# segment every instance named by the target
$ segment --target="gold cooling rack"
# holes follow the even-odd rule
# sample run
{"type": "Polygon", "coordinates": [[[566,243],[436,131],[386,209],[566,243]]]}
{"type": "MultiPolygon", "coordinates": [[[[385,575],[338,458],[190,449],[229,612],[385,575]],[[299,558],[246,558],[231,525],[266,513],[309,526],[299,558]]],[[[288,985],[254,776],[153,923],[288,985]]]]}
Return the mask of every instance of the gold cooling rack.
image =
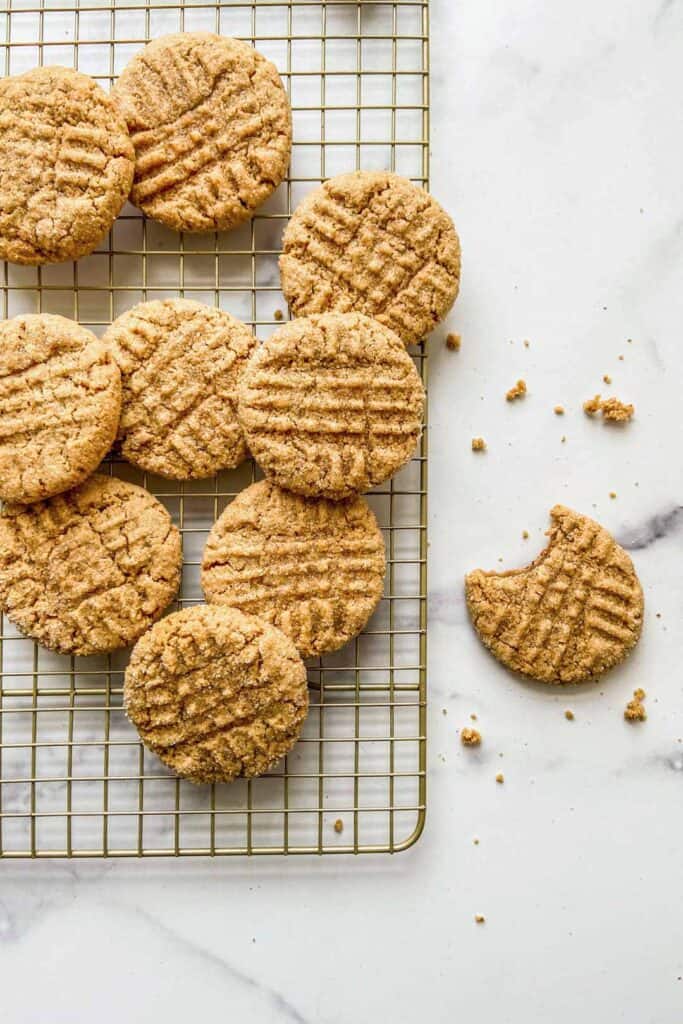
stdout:
{"type": "MultiPolygon", "coordinates": [[[[397,852],[414,844],[423,829],[426,797],[426,439],[418,454],[400,474],[368,496],[386,536],[388,563],[385,596],[363,634],[341,651],[310,664],[311,708],[303,736],[290,756],[270,776],[221,786],[196,786],[173,777],[139,743],[121,708],[126,651],[106,657],[72,658],[55,655],[18,634],[9,621],[0,619],[0,858],[397,852]]],[[[16,74],[42,63],[75,66],[108,87],[129,59],[149,40],[167,32],[206,30],[244,38],[277,64],[293,107],[294,139],[290,176],[250,223],[233,232],[196,236],[174,234],[126,206],[105,243],[79,263],[37,268],[1,266],[2,317],[37,311],[62,313],[101,333],[114,317],[140,300],[183,295],[224,308],[252,325],[261,339],[274,330],[276,309],[287,315],[276,269],[282,231],[299,200],[325,177],[353,169],[388,168],[428,185],[428,1],[223,0],[217,3],[79,0],[0,0],[3,74],[16,74]]],[[[105,469],[150,489],[169,509],[183,534],[184,564],[180,606],[200,602],[199,567],[207,532],[227,502],[256,476],[252,463],[211,480],[182,484],[155,478],[114,459],[105,469]]],[[[426,351],[418,345],[413,357],[426,380],[426,351]]]]}

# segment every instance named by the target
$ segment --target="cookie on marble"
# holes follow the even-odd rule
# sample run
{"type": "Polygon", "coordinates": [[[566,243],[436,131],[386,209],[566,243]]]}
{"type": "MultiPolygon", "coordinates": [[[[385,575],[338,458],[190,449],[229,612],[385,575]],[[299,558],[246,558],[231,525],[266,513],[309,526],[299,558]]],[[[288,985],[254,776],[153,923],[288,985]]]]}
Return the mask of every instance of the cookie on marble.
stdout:
{"type": "Polygon", "coordinates": [[[225,468],[234,468],[246,458],[248,453],[236,412],[236,384],[257,341],[249,328],[226,312],[184,298],[140,303],[116,319],[103,337],[121,371],[123,390],[122,414],[118,432],[123,456],[140,468],[170,479],[205,478],[225,468]]]}
{"type": "Polygon", "coordinates": [[[600,524],[559,504],[550,511],[552,523],[547,546],[529,567],[497,573],[475,570],[466,576],[466,600],[473,624],[481,640],[504,666],[545,683],[579,683],[599,675],[625,659],[640,638],[643,615],[643,592],[630,557],[600,524]]]}
{"type": "Polygon", "coordinates": [[[77,259],[91,252],[108,232],[127,198],[133,181],[134,151],[125,123],[109,97],[91,78],[75,70],[55,66],[41,67],[0,81],[0,258],[22,264],[45,264],[77,259]]]}
{"type": "Polygon", "coordinates": [[[308,710],[308,688],[305,668],[291,640],[269,623],[230,607],[197,605],[168,616],[154,626],[135,646],[125,677],[124,698],[126,711],[145,745],[176,773],[194,782],[229,782],[240,776],[255,777],[267,771],[290,750],[298,738],[308,710]]]}
{"type": "Polygon", "coordinates": [[[343,499],[385,481],[413,456],[421,431],[424,408],[424,389],[413,362],[399,338],[387,327],[359,313],[333,313],[307,318],[299,318],[281,327],[253,353],[238,387],[238,414],[250,450],[267,477],[284,488],[306,496],[343,499]]]}
{"type": "Polygon", "coordinates": [[[386,564],[383,538],[372,510],[360,496],[341,502],[302,497],[283,490],[268,481],[260,481],[238,494],[211,529],[203,556],[201,582],[208,602],[229,605],[267,620],[290,636],[302,656],[318,655],[338,649],[362,630],[382,595],[386,564]]]}
{"type": "Polygon", "coordinates": [[[291,146],[291,116],[287,96],[275,66],[249,45],[236,39],[202,32],[165,35],[148,44],[124,69],[111,94],[129,128],[136,152],[135,177],[130,200],[148,216],[175,230],[199,232],[231,228],[249,218],[270,195],[286,175],[291,146]]]}
{"type": "Polygon", "coordinates": [[[116,436],[121,406],[121,384],[119,371],[107,348],[100,339],[74,321],[53,314],[33,314],[0,322],[0,499],[11,502],[31,503],[64,491],[82,482],[97,467],[108,451],[116,436]]]}
{"type": "Polygon", "coordinates": [[[158,618],[176,594],[180,580],[182,555],[180,535],[165,508],[146,489],[97,473],[79,487],[34,505],[7,505],[0,519],[0,608],[20,630],[58,653],[84,655],[107,652],[130,645],[158,618]]]}
{"type": "Polygon", "coordinates": [[[428,192],[390,172],[359,171],[334,177],[308,195],[294,213],[285,232],[280,266],[283,292],[296,317],[322,313],[357,311],[375,318],[395,332],[406,344],[418,342],[442,320],[457,298],[460,276],[460,243],[451,218],[428,192]]]}

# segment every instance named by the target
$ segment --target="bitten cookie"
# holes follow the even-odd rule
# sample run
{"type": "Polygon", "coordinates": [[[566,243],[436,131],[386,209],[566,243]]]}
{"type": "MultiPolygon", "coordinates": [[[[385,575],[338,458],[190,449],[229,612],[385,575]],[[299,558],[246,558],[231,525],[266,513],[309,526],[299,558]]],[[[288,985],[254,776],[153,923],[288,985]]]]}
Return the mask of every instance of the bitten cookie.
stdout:
{"type": "Polygon", "coordinates": [[[411,458],[421,432],[425,391],[412,361],[399,338],[383,324],[357,313],[333,314],[297,319],[279,329],[255,351],[238,385],[238,414],[249,448],[269,479],[296,493],[339,500],[386,480],[411,458]]]}
{"type": "Polygon", "coordinates": [[[288,100],[275,66],[252,47],[238,40],[208,33],[197,32],[168,35],[151,42],[125,67],[111,94],[129,128],[136,152],[135,179],[130,199],[148,216],[175,230],[202,231],[228,229],[245,220],[266,200],[286,175],[291,146],[291,116],[288,100]]]}
{"type": "Polygon", "coordinates": [[[209,477],[221,469],[235,467],[249,454],[236,415],[236,383],[257,340],[247,326],[227,313],[189,300],[175,299],[142,303],[123,314],[110,327],[103,339],[111,350],[122,374],[123,400],[119,432],[122,454],[133,464],[167,478],[182,479],[209,477]]]}
{"type": "Polygon", "coordinates": [[[265,619],[289,635],[303,657],[336,650],[360,632],[381,598],[385,571],[384,541],[374,515],[365,500],[359,497],[343,502],[306,498],[286,492],[268,481],[260,481],[240,493],[225,510],[211,530],[203,555],[201,584],[209,602],[230,605],[265,619]]]}
{"type": "Polygon", "coordinates": [[[305,668],[290,639],[268,623],[232,608],[200,605],[172,614],[155,625],[135,646],[125,677],[124,700],[128,717],[136,727],[144,744],[177,774],[196,782],[229,782],[240,776],[254,777],[267,771],[292,748],[298,737],[308,710],[308,692],[305,668]]]}
{"type": "Polygon", "coordinates": [[[460,274],[460,244],[453,223],[441,206],[425,190],[390,172],[359,171],[332,178],[311,193],[298,207],[285,230],[280,266],[283,292],[296,316],[355,310],[370,315],[396,332],[406,344],[420,341],[446,314],[458,295],[460,274]]]}
{"type": "Polygon", "coordinates": [[[499,573],[476,570],[466,576],[466,598],[472,621],[481,640],[504,665],[546,683],[578,683],[600,674],[625,659],[640,637],[643,614],[643,592],[630,557],[602,526],[590,519],[557,504],[550,512],[552,525],[548,547],[526,568],[499,573]]]}
{"type": "Polygon", "coordinates": [[[66,490],[82,482],[99,464],[109,449],[116,435],[121,407],[121,384],[119,371],[106,346],[93,334],[73,321],[56,314],[21,315],[0,323],[0,498],[6,501],[26,503],[37,501],[66,490]]]}
{"type": "Polygon", "coordinates": [[[132,644],[160,615],[176,594],[180,580],[182,554],[180,536],[164,506],[144,489],[97,473],[78,488],[36,504],[7,506],[0,520],[0,609],[26,634],[60,653],[83,655],[106,652],[132,644]]]}
{"type": "Polygon", "coordinates": [[[107,94],[89,77],[71,69],[56,66],[38,68],[20,75],[0,80],[0,258],[22,264],[45,264],[79,258],[91,252],[106,235],[127,198],[133,179],[134,151],[124,122],[107,94]]]}

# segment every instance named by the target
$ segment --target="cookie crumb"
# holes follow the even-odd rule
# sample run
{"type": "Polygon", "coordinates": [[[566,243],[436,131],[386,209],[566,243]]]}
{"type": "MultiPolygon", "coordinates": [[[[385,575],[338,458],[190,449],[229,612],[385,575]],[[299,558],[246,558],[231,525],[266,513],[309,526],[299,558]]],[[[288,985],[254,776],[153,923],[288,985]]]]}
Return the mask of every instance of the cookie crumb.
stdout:
{"type": "Polygon", "coordinates": [[[530,344],[529,340],[525,339],[524,338],[523,344],[525,348],[529,348],[530,344]]]}
{"type": "Polygon", "coordinates": [[[586,400],[583,404],[583,410],[587,415],[592,416],[598,413],[601,408],[601,398],[600,394],[596,394],[592,399],[586,400]]]}
{"type": "Polygon", "coordinates": [[[503,773],[498,773],[495,778],[496,783],[501,784],[505,783],[504,782],[504,777],[503,773]]]}
{"type": "Polygon", "coordinates": [[[565,411],[564,407],[561,405],[556,405],[553,410],[556,415],[564,415],[565,411]]]}
{"type": "Polygon", "coordinates": [[[522,538],[524,539],[528,539],[529,537],[529,533],[527,530],[523,530],[522,533],[522,538]]]}
{"type": "Polygon", "coordinates": [[[475,845],[479,845],[480,841],[478,837],[475,837],[473,840],[473,844],[475,845]]]}
{"type": "Polygon", "coordinates": [[[564,711],[564,715],[567,720],[572,721],[576,718],[572,710],[568,709],[564,711]]]}
{"type": "Polygon", "coordinates": [[[604,420],[615,422],[627,422],[631,420],[634,414],[634,408],[633,404],[626,404],[622,402],[615,397],[611,397],[602,403],[602,415],[604,420]]]}
{"type": "Polygon", "coordinates": [[[516,399],[524,396],[527,392],[527,387],[526,383],[523,379],[519,379],[513,387],[506,392],[506,400],[510,402],[516,399]]]}
{"type": "Polygon", "coordinates": [[[612,379],[608,374],[604,374],[602,379],[604,383],[608,385],[612,383],[612,379]]]}
{"type": "Polygon", "coordinates": [[[621,361],[625,360],[623,355],[619,355],[618,358],[621,361]]]}
{"type": "Polygon", "coordinates": [[[283,320],[283,314],[282,310],[278,308],[279,309],[275,309],[274,314],[274,319],[279,322],[283,320]]]}
{"type": "Polygon", "coordinates": [[[562,435],[561,439],[561,443],[566,443],[566,436],[564,435],[562,435]]]}
{"type": "Polygon", "coordinates": [[[487,446],[485,440],[481,437],[473,437],[471,443],[472,451],[485,451],[487,446]]]}
{"type": "Polygon", "coordinates": [[[477,924],[481,924],[485,923],[485,919],[484,915],[479,914],[475,914],[475,921],[477,924]]]}
{"type": "Polygon", "coordinates": [[[482,740],[481,734],[475,729],[467,727],[462,729],[460,734],[461,742],[464,746],[478,746],[481,744],[482,740]]]}
{"type": "Polygon", "coordinates": [[[342,819],[337,819],[334,824],[334,828],[335,832],[339,834],[343,832],[344,825],[342,819]]]}
{"type": "Polygon", "coordinates": [[[476,721],[477,720],[477,716],[476,713],[472,713],[471,715],[470,713],[470,718],[472,721],[476,721]]]}
{"type": "Polygon", "coordinates": [[[445,717],[447,714],[447,709],[445,708],[442,709],[442,713],[445,717]]]}
{"type": "Polygon", "coordinates": [[[647,719],[647,713],[643,704],[646,694],[642,688],[638,688],[633,693],[633,699],[627,703],[624,713],[624,718],[629,722],[643,721],[647,719]]]}
{"type": "Polygon", "coordinates": [[[617,493],[613,491],[610,491],[609,494],[610,499],[616,499],[617,497],[617,493]]]}
{"type": "Polygon", "coordinates": [[[461,335],[457,333],[449,333],[446,337],[445,342],[448,349],[452,351],[459,351],[461,347],[461,335]]]}

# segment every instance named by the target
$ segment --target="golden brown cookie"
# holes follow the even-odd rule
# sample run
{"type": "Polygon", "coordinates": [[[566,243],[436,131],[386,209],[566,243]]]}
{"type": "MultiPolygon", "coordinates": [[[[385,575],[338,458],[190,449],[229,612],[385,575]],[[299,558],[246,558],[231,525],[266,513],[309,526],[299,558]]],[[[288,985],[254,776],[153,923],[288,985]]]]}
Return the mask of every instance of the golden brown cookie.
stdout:
{"type": "Polygon", "coordinates": [[[0,519],[0,609],[26,634],[60,653],[84,655],[106,652],[132,644],[161,614],[176,594],[180,580],[182,555],[180,535],[163,505],[144,489],[97,473],[77,488],[34,505],[8,505],[0,519]]]}
{"type": "Polygon", "coordinates": [[[106,346],[93,334],[75,322],[56,314],[21,315],[0,323],[0,498],[6,501],[28,503],[62,492],[82,482],[99,464],[109,449],[116,435],[121,407],[121,384],[119,371],[106,346]]]}
{"type": "Polygon", "coordinates": [[[124,69],[111,94],[128,125],[136,151],[135,180],[130,199],[148,216],[175,230],[202,231],[228,229],[249,218],[281,182],[286,174],[291,145],[291,116],[288,100],[275,66],[251,46],[232,38],[198,32],[168,35],[149,43],[124,69]]]}
{"type": "Polygon", "coordinates": [[[546,683],[578,683],[600,674],[625,659],[640,637],[643,613],[643,592],[630,557],[597,522],[557,504],[551,511],[552,526],[548,545],[529,567],[499,573],[476,570],[466,576],[466,600],[478,637],[505,666],[546,683]]]}
{"type": "Polygon", "coordinates": [[[240,776],[251,777],[263,774],[289,751],[298,738],[308,710],[308,692],[305,668],[291,640],[267,622],[230,607],[197,605],[168,616],[154,626],[135,646],[125,677],[124,700],[128,716],[137,729],[144,744],[177,774],[196,782],[229,782],[240,776]]]}
{"type": "Polygon", "coordinates": [[[238,385],[238,414],[249,447],[267,477],[287,489],[303,495],[342,499],[386,480],[412,457],[421,431],[424,408],[424,389],[413,363],[399,338],[384,325],[359,313],[333,314],[297,319],[278,329],[253,355],[238,385]]]}
{"type": "Polygon", "coordinates": [[[257,482],[240,493],[225,510],[211,530],[203,556],[201,582],[208,601],[233,606],[267,620],[291,637],[302,657],[336,650],[361,631],[382,596],[385,567],[384,541],[374,515],[364,499],[358,497],[342,502],[302,497],[283,490],[268,481],[257,482]]]}
{"type": "Polygon", "coordinates": [[[127,198],[133,181],[134,153],[126,126],[107,94],[90,77],[71,69],[55,66],[41,68],[0,80],[0,258],[22,264],[43,264],[75,259],[90,253],[107,233],[127,198]]]}
{"type": "Polygon", "coordinates": [[[119,435],[123,455],[133,464],[170,479],[208,478],[220,469],[236,467],[248,454],[236,413],[236,384],[256,341],[249,327],[225,312],[184,298],[140,303],[115,320],[102,340],[109,345],[122,374],[123,401],[119,435]]]}
{"type": "Polygon", "coordinates": [[[285,232],[280,266],[283,292],[296,316],[355,310],[367,314],[391,328],[406,344],[418,342],[435,327],[452,306],[459,291],[460,267],[460,243],[450,217],[429,194],[406,179],[388,172],[357,171],[330,179],[312,193],[298,206],[285,232]]]}

